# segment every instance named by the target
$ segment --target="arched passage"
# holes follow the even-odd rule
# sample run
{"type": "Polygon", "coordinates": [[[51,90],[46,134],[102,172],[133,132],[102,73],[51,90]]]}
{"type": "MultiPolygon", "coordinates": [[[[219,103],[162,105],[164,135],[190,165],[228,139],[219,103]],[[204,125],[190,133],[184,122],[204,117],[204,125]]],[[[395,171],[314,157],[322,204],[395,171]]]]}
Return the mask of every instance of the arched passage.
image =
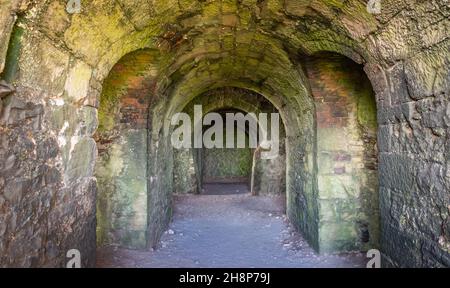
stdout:
{"type": "Polygon", "coordinates": [[[151,129],[148,122],[148,117],[154,97],[153,90],[155,79],[155,65],[158,53],[149,49],[143,49],[126,55],[114,66],[103,85],[98,114],[99,118],[99,127],[94,137],[97,143],[99,153],[95,171],[95,175],[97,179],[97,242],[99,246],[110,245],[119,245],[123,247],[143,249],[147,248],[147,222],[148,212],[147,165],[146,161],[148,150],[148,134],[151,129]]]}
{"type": "MultiPolygon", "coordinates": [[[[270,123],[270,113],[277,113],[276,108],[262,96],[249,90],[229,87],[210,90],[204,93],[193,100],[183,109],[193,120],[194,108],[195,105],[201,105],[203,114],[225,109],[246,114],[253,113],[257,118],[260,113],[266,113],[268,116],[268,123],[270,123]]],[[[243,163],[244,167],[250,166],[251,172],[247,181],[253,193],[263,195],[285,193],[286,178],[285,177],[285,131],[284,124],[280,118],[279,129],[279,136],[280,141],[279,150],[279,156],[274,159],[266,160],[262,160],[260,153],[255,153],[255,149],[251,149],[251,156],[250,163],[243,163]],[[261,165],[263,161],[265,164],[261,165]]],[[[204,168],[199,165],[202,160],[198,150],[186,149],[176,150],[175,159],[175,170],[176,193],[192,192],[197,193],[201,192],[202,181],[202,171],[204,168]]],[[[223,166],[231,165],[223,162],[223,166]]],[[[238,150],[233,152],[240,154],[238,150]]]]}
{"type": "MultiPolygon", "coordinates": [[[[317,185],[315,176],[314,139],[314,118],[313,114],[314,108],[310,97],[304,83],[298,81],[304,78],[302,72],[290,64],[280,65],[276,71],[269,65],[261,65],[257,72],[252,74],[252,78],[246,78],[243,74],[247,69],[241,70],[237,69],[234,74],[219,68],[224,65],[230,65],[234,57],[230,58],[217,59],[214,68],[209,67],[209,62],[205,59],[197,61],[195,68],[187,71],[187,75],[177,77],[178,82],[172,83],[171,92],[172,96],[165,122],[166,126],[165,131],[170,131],[169,126],[171,116],[180,111],[197,96],[210,89],[233,86],[255,91],[266,97],[276,108],[280,113],[286,128],[287,170],[287,183],[288,213],[293,222],[304,232],[311,243],[317,243],[317,204],[315,196],[317,185]],[[199,73],[210,75],[205,78],[194,76],[199,73]],[[270,81],[263,81],[269,76],[270,81]],[[214,70],[204,72],[203,69],[214,70]],[[276,86],[275,84],[280,84],[284,85],[276,86]],[[289,151],[295,151],[290,154],[289,151]]],[[[289,61],[286,54],[284,60],[289,61]]]]}
{"type": "Polygon", "coordinates": [[[346,57],[336,53],[324,52],[305,57],[303,64],[310,84],[312,96],[316,105],[317,133],[318,191],[320,252],[369,250],[379,246],[379,236],[380,232],[378,158],[377,131],[377,110],[374,92],[371,84],[361,66],[346,57]]]}
{"type": "MultiPolygon", "coordinates": [[[[376,245],[378,229],[377,211],[378,205],[372,200],[377,197],[376,189],[377,175],[371,176],[364,172],[354,173],[361,164],[357,159],[364,158],[363,162],[372,157],[375,152],[364,148],[356,148],[349,152],[344,151],[351,146],[326,148],[328,142],[342,141],[347,144],[364,140],[361,133],[368,133],[366,140],[375,147],[374,136],[375,110],[370,85],[364,78],[361,68],[356,74],[346,73],[354,68],[352,62],[341,57],[324,54],[302,57],[307,60],[292,67],[286,55],[286,64],[274,70],[262,60],[256,72],[247,77],[248,70],[236,70],[232,73],[222,67],[229,65],[229,61],[243,56],[238,53],[232,57],[218,58],[214,60],[217,65],[211,67],[210,62],[215,52],[202,59],[195,59],[196,64],[191,70],[173,70],[166,85],[148,85],[158,78],[154,68],[134,66],[142,80],[145,71],[150,74],[146,88],[141,90],[147,100],[152,99],[151,108],[147,102],[149,116],[146,125],[148,141],[138,150],[147,155],[148,163],[143,178],[147,196],[134,203],[141,203],[139,210],[132,211],[131,215],[140,215],[141,231],[130,231],[129,221],[121,222],[126,229],[119,238],[131,239],[127,234],[136,235],[139,245],[131,243],[131,247],[155,246],[170,219],[172,208],[172,193],[176,183],[174,179],[173,150],[170,143],[171,127],[171,117],[189,107],[190,103],[210,91],[232,86],[257,92],[267,98],[281,116],[286,124],[286,180],[287,212],[291,220],[317,250],[325,252],[350,251],[376,245]],[[337,83],[326,82],[334,68],[342,72],[341,79],[337,83]],[[327,97],[339,105],[326,112],[320,105],[327,97]],[[356,138],[344,140],[342,127],[357,134],[356,138]],[[172,95],[164,97],[154,97],[148,93],[159,86],[157,94],[172,95]],[[358,82],[367,84],[357,92],[356,86],[358,82]],[[359,134],[358,125],[368,127],[359,134]],[[347,101],[338,98],[348,96],[353,98],[347,101]],[[373,207],[365,207],[368,202],[375,203],[373,207]],[[333,166],[332,172],[327,170],[326,165],[333,166]],[[376,191],[364,194],[361,190],[376,191]],[[359,149],[364,153],[355,153],[359,149]],[[350,166],[345,166],[346,160],[350,166]]],[[[210,97],[206,111],[227,107],[227,99],[210,97]]],[[[261,110],[241,100],[238,105],[229,102],[228,106],[255,111],[261,110]]],[[[154,56],[143,63],[147,65],[161,60],[154,56]]],[[[136,76],[130,75],[127,81],[137,82],[136,76]]],[[[198,183],[203,180],[189,175],[184,179],[196,178],[198,183]]],[[[189,64],[176,64],[181,68],[189,64]]],[[[133,204],[127,203],[125,210],[133,204]]],[[[185,58],[188,63],[194,59],[185,58]]]]}

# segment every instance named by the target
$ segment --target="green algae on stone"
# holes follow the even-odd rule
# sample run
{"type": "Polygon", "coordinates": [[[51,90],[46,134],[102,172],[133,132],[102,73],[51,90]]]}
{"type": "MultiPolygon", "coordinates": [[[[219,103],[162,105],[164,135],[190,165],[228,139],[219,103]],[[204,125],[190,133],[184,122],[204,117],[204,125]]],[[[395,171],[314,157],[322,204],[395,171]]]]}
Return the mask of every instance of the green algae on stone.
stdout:
{"type": "Polygon", "coordinates": [[[3,71],[0,75],[0,79],[3,79],[10,83],[14,81],[18,72],[19,62],[19,58],[21,51],[22,44],[21,46],[22,37],[24,33],[24,29],[17,24],[16,24],[13,29],[10,39],[5,62],[5,66],[3,71]]]}
{"type": "Polygon", "coordinates": [[[101,161],[97,166],[96,171],[96,175],[98,179],[98,194],[100,199],[97,213],[98,217],[98,227],[97,231],[100,244],[120,244],[125,247],[134,248],[145,248],[147,245],[147,178],[146,161],[139,161],[145,158],[146,153],[147,131],[133,130],[135,131],[123,131],[122,135],[111,148],[108,154],[101,155],[101,161]]]}

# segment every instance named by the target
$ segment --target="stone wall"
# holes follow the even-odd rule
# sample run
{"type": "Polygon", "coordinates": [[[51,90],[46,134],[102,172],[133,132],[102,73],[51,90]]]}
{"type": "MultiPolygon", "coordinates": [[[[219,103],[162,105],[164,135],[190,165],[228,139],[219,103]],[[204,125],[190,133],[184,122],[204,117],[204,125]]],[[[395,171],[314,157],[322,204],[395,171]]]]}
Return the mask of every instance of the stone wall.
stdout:
{"type": "Polygon", "coordinates": [[[199,190],[198,183],[201,182],[202,177],[200,174],[195,172],[200,170],[196,166],[196,161],[194,161],[194,153],[193,149],[176,149],[174,152],[174,193],[177,194],[198,194],[199,190]]]}
{"type": "MultiPolygon", "coordinates": [[[[95,202],[96,180],[93,176],[94,165],[97,155],[95,142],[91,138],[97,126],[97,117],[95,108],[81,104],[86,96],[92,69],[84,63],[74,58],[64,50],[54,47],[47,38],[40,37],[25,27],[17,40],[21,45],[12,58],[8,58],[5,71],[9,71],[8,81],[16,86],[16,92],[1,100],[4,104],[1,113],[1,159],[0,188],[2,192],[0,196],[1,223],[0,250],[2,267],[44,267],[65,266],[66,252],[71,249],[78,249],[81,253],[83,266],[93,266],[95,257],[95,202]]],[[[13,47],[18,47],[15,41],[13,47]]]]}
{"type": "Polygon", "coordinates": [[[262,159],[261,154],[261,147],[254,152],[253,157],[253,161],[251,185],[251,191],[253,195],[270,195],[272,196],[286,193],[286,154],[284,137],[282,135],[280,138],[279,156],[273,159],[262,159]]]}
{"type": "MultiPolygon", "coordinates": [[[[446,267],[450,266],[449,233],[450,202],[449,165],[449,105],[450,81],[448,48],[450,44],[448,39],[431,48],[416,54],[407,60],[398,62],[385,71],[385,79],[376,78],[373,82],[379,84],[379,95],[386,95],[385,101],[380,102],[378,117],[379,124],[380,194],[381,234],[381,248],[383,252],[385,265],[397,267],[446,267]]],[[[369,74],[373,67],[368,67],[369,74]]]]}
{"type": "MultiPolygon", "coordinates": [[[[245,183],[249,185],[252,171],[253,150],[247,144],[245,148],[235,148],[231,149],[227,148],[202,149],[202,167],[203,171],[202,173],[203,179],[202,183],[245,183]]],[[[224,141],[226,141],[226,131],[223,136],[224,141]]],[[[249,142],[248,137],[245,133],[247,143],[249,142]]],[[[235,140],[237,136],[237,131],[235,134],[235,140]]],[[[230,113],[236,112],[238,111],[230,111],[230,113]]],[[[235,126],[236,131],[237,127],[235,126]]]]}

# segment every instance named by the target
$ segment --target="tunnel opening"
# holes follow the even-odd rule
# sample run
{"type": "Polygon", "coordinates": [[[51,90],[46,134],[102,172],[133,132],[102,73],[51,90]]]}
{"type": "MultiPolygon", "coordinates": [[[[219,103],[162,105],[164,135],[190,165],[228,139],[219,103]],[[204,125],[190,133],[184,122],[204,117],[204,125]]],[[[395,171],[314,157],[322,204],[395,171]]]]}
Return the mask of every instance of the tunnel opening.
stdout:
{"type": "MultiPolygon", "coordinates": [[[[246,188],[235,189],[230,185],[229,193],[245,193],[250,192],[254,195],[285,195],[286,191],[285,127],[282,119],[279,119],[278,130],[278,155],[272,159],[263,159],[261,146],[251,146],[255,131],[251,131],[250,122],[245,121],[245,127],[238,125],[239,121],[232,121],[233,125],[234,136],[229,136],[234,139],[233,147],[227,147],[227,131],[230,127],[226,124],[221,141],[225,144],[220,148],[209,149],[204,147],[200,149],[174,149],[174,178],[175,194],[195,193],[213,193],[212,184],[243,184],[246,188]],[[240,131],[245,137],[243,146],[239,147],[239,135],[240,131]]],[[[223,87],[210,90],[197,97],[183,109],[192,115],[193,107],[201,105],[204,109],[203,113],[218,113],[223,121],[227,124],[227,116],[234,118],[238,115],[254,115],[257,119],[259,112],[268,115],[268,121],[271,122],[271,113],[277,113],[277,109],[261,95],[246,89],[231,87],[223,87]]],[[[210,128],[212,124],[202,128],[203,134],[210,128]]],[[[219,193],[224,193],[224,188],[217,186],[219,193]]],[[[257,129],[263,128],[257,123],[257,129]]],[[[267,135],[267,139],[271,139],[271,135],[267,135]]]]}

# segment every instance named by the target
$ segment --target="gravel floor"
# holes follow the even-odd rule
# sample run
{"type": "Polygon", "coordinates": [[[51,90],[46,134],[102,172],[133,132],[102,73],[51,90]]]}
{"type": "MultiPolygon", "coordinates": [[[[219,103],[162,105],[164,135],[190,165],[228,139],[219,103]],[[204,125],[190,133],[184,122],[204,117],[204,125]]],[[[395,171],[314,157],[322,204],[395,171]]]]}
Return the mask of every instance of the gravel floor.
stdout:
{"type": "Polygon", "coordinates": [[[207,185],[202,195],[176,196],[174,218],[169,230],[163,235],[159,248],[154,251],[139,251],[122,249],[115,247],[107,247],[99,248],[97,252],[97,267],[160,267],[179,268],[240,267],[244,268],[323,267],[365,267],[366,260],[363,254],[357,253],[334,255],[317,255],[309,246],[299,233],[295,232],[283,214],[285,201],[280,197],[252,197],[244,185],[207,185]]]}

